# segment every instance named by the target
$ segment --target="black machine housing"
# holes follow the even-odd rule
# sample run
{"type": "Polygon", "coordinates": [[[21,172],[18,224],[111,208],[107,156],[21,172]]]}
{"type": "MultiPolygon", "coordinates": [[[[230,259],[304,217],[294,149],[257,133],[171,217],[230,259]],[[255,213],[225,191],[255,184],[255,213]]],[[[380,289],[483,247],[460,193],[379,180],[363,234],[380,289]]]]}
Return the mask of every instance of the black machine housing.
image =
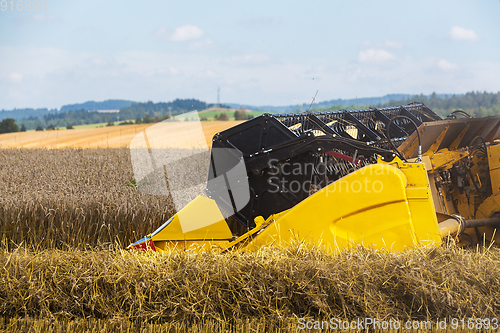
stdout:
{"type": "Polygon", "coordinates": [[[330,111],[326,112],[282,114],[264,114],[216,134],[213,138],[212,148],[223,148],[239,154],[228,153],[225,163],[215,163],[214,158],[219,158],[212,153],[207,185],[207,195],[216,201],[221,209],[235,213],[231,215],[248,230],[255,227],[254,218],[261,215],[266,219],[271,215],[291,208],[315,192],[358,168],[370,163],[375,163],[375,154],[381,155],[384,159],[392,160],[395,155],[386,136],[386,127],[392,118],[401,115],[407,117],[394,119],[390,129],[390,137],[397,147],[416,129],[408,118],[418,126],[423,123],[442,119],[420,102],[407,105],[376,109],[330,111]],[[211,182],[216,176],[228,172],[242,157],[246,168],[250,198],[243,208],[236,207],[229,187],[225,188],[231,200],[221,194],[220,183],[217,189],[211,182]]]}

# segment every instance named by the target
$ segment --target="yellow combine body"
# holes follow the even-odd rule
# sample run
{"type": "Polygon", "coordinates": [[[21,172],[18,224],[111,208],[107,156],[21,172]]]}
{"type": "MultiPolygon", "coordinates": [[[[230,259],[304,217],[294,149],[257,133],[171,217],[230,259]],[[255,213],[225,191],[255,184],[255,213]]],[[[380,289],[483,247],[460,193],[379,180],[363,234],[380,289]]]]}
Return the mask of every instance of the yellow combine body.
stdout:
{"type": "MultiPolygon", "coordinates": [[[[500,123],[500,116],[483,118],[454,118],[443,120],[422,121],[409,135],[410,121],[399,123],[403,138],[398,148],[381,150],[375,147],[371,162],[357,152],[371,153],[370,143],[391,142],[389,136],[370,141],[363,146],[354,144],[354,140],[371,140],[369,135],[361,136],[359,129],[356,137],[345,139],[329,132],[325,126],[300,133],[289,156],[283,150],[290,147],[290,141],[250,155],[240,148],[247,169],[244,177],[249,181],[250,201],[241,210],[234,209],[233,214],[247,228],[238,235],[231,226],[230,216],[223,217],[224,202],[229,202],[235,208],[236,191],[230,189],[231,177],[227,178],[223,189],[230,192],[225,201],[221,200],[220,189],[210,191],[212,198],[200,196],[188,204],[153,233],[133,244],[129,248],[163,251],[169,248],[183,249],[242,250],[255,250],[268,245],[284,247],[296,242],[318,247],[328,252],[341,252],[357,245],[394,251],[400,251],[422,245],[440,245],[448,236],[462,245],[468,245],[496,241],[498,237],[496,230],[500,225],[500,170],[500,146],[495,142],[500,123]],[[315,158],[330,161],[326,166],[351,166],[349,170],[324,186],[309,184],[301,201],[297,194],[297,202],[286,209],[281,209],[284,187],[276,186],[282,191],[274,193],[269,185],[277,167],[269,162],[275,155],[280,167],[301,155],[297,151],[303,151],[315,158]],[[272,194],[275,201],[259,198],[272,194]],[[346,154],[353,145],[354,154],[346,154]]],[[[227,141],[235,148],[240,136],[244,139],[245,128],[229,132],[227,141]]],[[[220,174],[211,169],[207,190],[210,190],[210,181],[220,174]]],[[[293,130],[305,126],[306,120],[289,126],[293,130]]],[[[393,123],[381,121],[388,133],[393,123]]],[[[214,142],[223,142],[224,135],[215,135],[214,142]]],[[[259,123],[246,127],[253,130],[259,123]]],[[[399,116],[404,121],[413,117],[399,116]]],[[[259,130],[271,132],[265,126],[259,130]]],[[[281,174],[292,173],[287,168],[281,174]]]]}

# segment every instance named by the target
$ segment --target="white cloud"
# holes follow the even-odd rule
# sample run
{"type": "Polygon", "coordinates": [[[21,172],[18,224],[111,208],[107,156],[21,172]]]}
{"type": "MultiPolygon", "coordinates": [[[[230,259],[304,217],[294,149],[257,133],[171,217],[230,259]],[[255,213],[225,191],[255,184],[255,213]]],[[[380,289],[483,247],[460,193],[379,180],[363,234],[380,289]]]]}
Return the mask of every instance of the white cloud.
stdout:
{"type": "Polygon", "coordinates": [[[500,85],[496,74],[500,71],[500,63],[469,63],[449,58],[402,56],[382,56],[385,52],[369,51],[367,49],[380,50],[376,47],[365,48],[361,61],[391,59],[386,66],[368,66],[360,62],[314,65],[281,61],[265,53],[229,54],[223,57],[204,52],[177,53],[173,52],[122,51],[111,54],[84,51],[74,52],[57,48],[0,47],[0,63],[8,63],[9,67],[0,67],[0,108],[11,109],[15,107],[55,107],[80,101],[119,98],[141,101],[168,101],[177,98],[195,98],[209,102],[215,102],[217,97],[217,86],[221,87],[222,102],[248,103],[254,105],[281,105],[310,103],[313,95],[319,90],[317,101],[341,98],[376,96],[397,92],[426,94],[434,92],[459,93],[473,90],[499,91],[500,85]]]}
{"type": "Polygon", "coordinates": [[[383,49],[375,49],[371,48],[366,50],[360,51],[358,58],[358,61],[362,63],[367,63],[378,64],[394,60],[397,58],[394,55],[387,51],[383,49]]]}
{"type": "Polygon", "coordinates": [[[11,73],[9,77],[12,82],[17,83],[22,81],[24,76],[23,74],[14,72],[12,73],[11,73]]]}
{"type": "Polygon", "coordinates": [[[197,40],[190,43],[189,48],[191,50],[200,50],[205,49],[213,45],[214,43],[214,41],[210,38],[206,38],[202,40],[197,40]]]}
{"type": "Polygon", "coordinates": [[[473,30],[469,30],[461,27],[455,26],[451,28],[450,32],[450,36],[452,40],[459,41],[472,41],[477,40],[479,39],[477,35],[473,30]]]}
{"type": "Polygon", "coordinates": [[[56,16],[52,15],[48,15],[44,13],[40,14],[38,14],[33,16],[33,18],[35,21],[42,22],[49,22],[54,21],[56,20],[56,16]]]}
{"type": "Polygon", "coordinates": [[[386,42],[385,40],[385,45],[387,48],[394,49],[401,49],[403,47],[403,43],[399,41],[391,41],[387,40],[386,42]]]}
{"type": "Polygon", "coordinates": [[[441,70],[448,71],[452,71],[458,69],[459,66],[456,64],[449,61],[445,59],[442,59],[438,61],[437,65],[441,70]]]}
{"type": "Polygon", "coordinates": [[[170,35],[170,40],[173,41],[186,41],[196,39],[198,39],[202,37],[204,33],[204,31],[198,27],[193,25],[182,25],[184,26],[177,27],[174,32],[174,33],[170,35]]]}
{"type": "Polygon", "coordinates": [[[225,59],[225,63],[232,66],[258,65],[264,64],[270,61],[271,59],[269,55],[260,53],[256,53],[258,54],[250,54],[242,56],[233,56],[225,59]]]}
{"type": "Polygon", "coordinates": [[[169,40],[169,36],[168,29],[165,27],[159,27],[154,34],[157,38],[163,41],[167,41],[169,40]]]}
{"type": "Polygon", "coordinates": [[[50,23],[59,22],[63,21],[59,18],[53,15],[49,15],[45,13],[40,13],[42,14],[38,14],[27,16],[19,17],[15,19],[15,22],[20,25],[30,24],[45,23],[50,23]]]}
{"type": "Polygon", "coordinates": [[[365,40],[361,43],[364,48],[369,48],[374,46],[374,43],[372,41],[368,40],[365,40]]]}
{"type": "Polygon", "coordinates": [[[194,76],[200,79],[215,79],[220,78],[220,75],[214,71],[209,69],[205,69],[207,70],[203,70],[196,74],[194,76]]]}
{"type": "Polygon", "coordinates": [[[96,66],[100,66],[100,67],[109,65],[108,59],[107,59],[104,57],[96,56],[92,56],[88,61],[91,65],[96,66]]]}
{"type": "Polygon", "coordinates": [[[254,18],[249,18],[241,20],[240,19],[237,23],[243,26],[253,28],[267,28],[274,27],[278,25],[278,23],[275,18],[271,17],[252,17],[254,18]]]}
{"type": "Polygon", "coordinates": [[[384,42],[376,42],[369,40],[364,40],[361,44],[362,47],[366,49],[400,49],[404,47],[403,43],[401,41],[395,40],[387,40],[384,42]]]}

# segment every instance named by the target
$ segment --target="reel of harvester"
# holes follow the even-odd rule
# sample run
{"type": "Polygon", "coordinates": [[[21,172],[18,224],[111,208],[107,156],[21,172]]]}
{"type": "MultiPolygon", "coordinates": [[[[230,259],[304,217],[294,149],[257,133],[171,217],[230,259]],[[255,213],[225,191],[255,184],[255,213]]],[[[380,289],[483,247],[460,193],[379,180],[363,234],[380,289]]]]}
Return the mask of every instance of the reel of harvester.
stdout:
{"type": "Polygon", "coordinates": [[[336,252],[349,248],[354,244],[398,250],[420,245],[441,244],[444,237],[453,236],[465,245],[496,239],[495,229],[500,220],[495,216],[500,210],[500,147],[495,142],[500,122],[500,116],[481,118],[451,118],[444,120],[421,103],[413,103],[408,105],[376,109],[284,114],[265,114],[218,133],[213,138],[205,197],[199,197],[189,204],[153,233],[133,244],[128,248],[154,249],[181,248],[254,249],[267,245],[285,246],[296,240],[336,252]],[[211,222],[200,223],[201,218],[211,222]]]}

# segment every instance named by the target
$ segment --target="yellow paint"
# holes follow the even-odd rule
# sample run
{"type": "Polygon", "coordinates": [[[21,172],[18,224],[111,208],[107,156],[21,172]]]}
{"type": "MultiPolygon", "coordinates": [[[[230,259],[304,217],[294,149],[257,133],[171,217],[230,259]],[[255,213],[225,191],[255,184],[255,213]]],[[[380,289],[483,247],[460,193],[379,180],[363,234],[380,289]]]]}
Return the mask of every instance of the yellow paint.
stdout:
{"type": "Polygon", "coordinates": [[[392,164],[380,163],[366,166],[344,177],[304,200],[289,210],[271,216],[265,221],[261,216],[255,219],[256,227],[232,242],[232,235],[215,202],[209,198],[199,197],[189,204],[152,235],[152,239],[158,249],[163,251],[167,248],[188,249],[229,249],[254,250],[266,245],[286,246],[296,241],[320,247],[329,252],[338,252],[351,248],[353,244],[399,251],[419,245],[442,244],[435,211],[426,171],[423,163],[404,163],[397,159],[392,164]]]}
{"type": "Polygon", "coordinates": [[[203,245],[205,243],[213,243],[217,245],[228,244],[232,241],[232,234],[217,205],[213,200],[208,198],[199,196],[187,205],[162,226],[152,234],[151,238],[157,248],[163,249],[167,246],[180,246],[184,248],[193,246],[193,244],[203,245]]]}
{"type": "Polygon", "coordinates": [[[495,196],[500,193],[500,145],[495,145],[493,146],[489,146],[487,150],[488,151],[488,155],[489,169],[491,181],[492,192],[495,196]]]}
{"type": "Polygon", "coordinates": [[[462,130],[458,136],[457,136],[449,147],[449,149],[453,150],[458,148],[459,147],[462,140],[468,130],[470,126],[470,123],[468,123],[462,130]]]}
{"type": "Polygon", "coordinates": [[[450,151],[446,148],[444,148],[435,153],[429,151],[424,154],[427,156],[429,156],[432,169],[429,169],[430,173],[433,170],[444,170],[452,168],[453,165],[463,159],[469,156],[469,151],[466,149],[461,149],[453,151],[450,151]]]}
{"type": "Polygon", "coordinates": [[[403,163],[397,162],[392,165],[380,164],[370,165],[348,175],[311,196],[280,216],[272,216],[265,222],[272,222],[247,245],[246,249],[253,250],[265,245],[274,244],[280,246],[286,246],[295,241],[316,245],[330,252],[339,252],[349,248],[354,244],[394,250],[403,250],[418,245],[441,244],[441,240],[433,203],[425,170],[422,163],[403,163]]]}
{"type": "Polygon", "coordinates": [[[449,126],[448,124],[443,130],[433,144],[431,145],[426,153],[427,154],[431,154],[436,152],[437,150],[438,152],[439,147],[441,144],[449,128],[449,126]]]}

